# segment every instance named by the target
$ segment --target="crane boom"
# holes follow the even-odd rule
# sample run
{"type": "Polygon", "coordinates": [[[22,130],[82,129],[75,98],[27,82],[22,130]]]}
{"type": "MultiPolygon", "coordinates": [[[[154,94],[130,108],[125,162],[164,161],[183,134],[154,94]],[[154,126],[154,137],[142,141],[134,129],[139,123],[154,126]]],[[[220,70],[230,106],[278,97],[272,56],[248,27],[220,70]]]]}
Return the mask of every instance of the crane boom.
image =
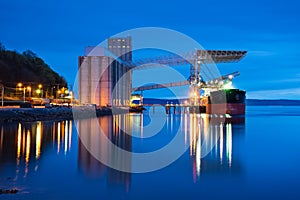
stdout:
{"type": "MultiPolygon", "coordinates": [[[[221,86],[219,84],[222,82],[220,81],[231,80],[235,77],[240,75],[240,72],[237,71],[226,75],[224,75],[219,77],[205,82],[203,81],[202,80],[200,88],[216,88],[221,86]]],[[[132,91],[141,91],[148,90],[165,88],[182,86],[189,85],[190,85],[190,81],[185,81],[173,82],[169,83],[157,84],[142,86],[134,88],[132,88],[132,91]]]]}
{"type": "Polygon", "coordinates": [[[187,53],[180,55],[174,54],[154,57],[145,59],[136,60],[130,63],[126,63],[134,70],[145,69],[145,68],[154,67],[158,67],[166,65],[170,66],[174,66],[190,64],[194,64],[195,61],[202,61],[200,62],[204,64],[207,63],[218,63],[237,62],[239,61],[246,55],[247,51],[243,51],[221,50],[196,50],[196,52],[193,51],[192,53],[187,53]]]}

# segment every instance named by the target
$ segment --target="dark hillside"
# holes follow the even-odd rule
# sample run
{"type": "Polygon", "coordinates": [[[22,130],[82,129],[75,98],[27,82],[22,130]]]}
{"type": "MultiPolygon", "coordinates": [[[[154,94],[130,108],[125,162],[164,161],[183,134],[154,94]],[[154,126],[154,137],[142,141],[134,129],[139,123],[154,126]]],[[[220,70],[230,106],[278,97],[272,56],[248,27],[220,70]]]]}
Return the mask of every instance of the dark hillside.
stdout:
{"type": "Polygon", "coordinates": [[[18,82],[24,82],[22,83],[29,82],[40,83],[49,86],[59,84],[62,86],[66,86],[66,82],[65,79],[55,72],[40,58],[36,54],[29,50],[25,51],[21,54],[15,51],[5,50],[4,46],[0,44],[0,82],[7,86],[14,86],[18,82]]]}

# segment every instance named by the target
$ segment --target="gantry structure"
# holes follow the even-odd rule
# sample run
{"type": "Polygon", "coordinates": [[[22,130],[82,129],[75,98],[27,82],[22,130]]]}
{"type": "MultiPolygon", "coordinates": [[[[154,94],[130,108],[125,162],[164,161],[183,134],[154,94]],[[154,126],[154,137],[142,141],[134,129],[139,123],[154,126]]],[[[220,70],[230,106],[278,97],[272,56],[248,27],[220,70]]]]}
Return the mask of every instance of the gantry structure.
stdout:
{"type": "MultiPolygon", "coordinates": [[[[210,80],[203,80],[202,75],[201,67],[205,64],[218,63],[230,63],[237,62],[244,58],[248,51],[217,50],[196,50],[193,52],[180,55],[173,55],[160,56],[151,58],[141,59],[129,64],[135,70],[145,69],[154,65],[162,65],[173,66],[190,65],[190,74],[188,80],[169,83],[160,84],[156,84],[132,88],[132,91],[140,91],[164,88],[173,87],[179,86],[190,85],[190,94],[199,94],[199,89],[206,88],[220,88],[224,83],[224,81],[228,80],[230,81],[241,73],[235,72],[222,76],[214,78],[210,80]]],[[[194,102],[191,98],[191,104],[197,104],[196,99],[194,102]]]]}

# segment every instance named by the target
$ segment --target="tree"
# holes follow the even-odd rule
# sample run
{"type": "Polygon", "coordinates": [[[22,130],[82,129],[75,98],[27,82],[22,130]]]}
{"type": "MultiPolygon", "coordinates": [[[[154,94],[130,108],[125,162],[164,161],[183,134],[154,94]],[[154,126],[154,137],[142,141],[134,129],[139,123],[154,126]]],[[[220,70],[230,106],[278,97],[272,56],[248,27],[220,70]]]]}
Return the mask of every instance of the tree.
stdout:
{"type": "Polygon", "coordinates": [[[5,47],[0,41],[0,51],[5,51],[5,47]]]}
{"type": "Polygon", "coordinates": [[[23,52],[23,55],[30,58],[37,58],[37,54],[31,51],[31,50],[27,50],[23,52]]]}

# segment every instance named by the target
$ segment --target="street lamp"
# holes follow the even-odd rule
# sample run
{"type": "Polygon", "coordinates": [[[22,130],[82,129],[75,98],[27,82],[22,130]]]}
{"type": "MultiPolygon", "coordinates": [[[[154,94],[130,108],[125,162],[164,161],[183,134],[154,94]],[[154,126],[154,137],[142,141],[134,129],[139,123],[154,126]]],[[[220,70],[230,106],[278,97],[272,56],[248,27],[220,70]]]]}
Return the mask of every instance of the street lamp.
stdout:
{"type": "Polygon", "coordinates": [[[40,95],[41,91],[42,90],[38,89],[36,90],[36,94],[40,95]]]}
{"type": "Polygon", "coordinates": [[[39,84],[38,87],[40,91],[41,95],[42,99],[43,97],[43,91],[42,86],[43,88],[42,84],[39,84]]]}
{"type": "Polygon", "coordinates": [[[23,90],[23,100],[25,103],[25,85],[22,89],[23,84],[20,82],[17,84],[16,92],[16,96],[17,96],[17,92],[18,90],[21,91],[23,90]]]}
{"type": "Polygon", "coordinates": [[[56,98],[60,97],[61,91],[59,90],[57,91],[57,95],[58,97],[56,98]]]}
{"type": "Polygon", "coordinates": [[[31,87],[29,86],[27,86],[27,90],[29,94],[28,96],[31,97],[31,87]]]}

